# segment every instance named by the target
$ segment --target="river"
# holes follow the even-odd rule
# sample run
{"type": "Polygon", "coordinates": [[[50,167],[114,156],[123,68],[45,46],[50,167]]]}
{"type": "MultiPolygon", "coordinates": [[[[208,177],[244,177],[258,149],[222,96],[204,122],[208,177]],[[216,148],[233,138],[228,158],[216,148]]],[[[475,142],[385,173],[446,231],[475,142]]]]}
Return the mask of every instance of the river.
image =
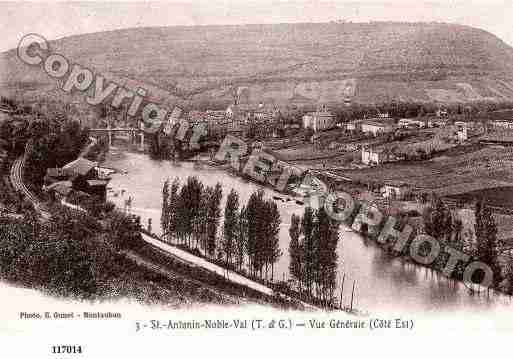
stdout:
{"type": "MultiPolygon", "coordinates": [[[[352,283],[356,283],[354,307],[371,312],[396,312],[405,313],[478,310],[488,310],[500,304],[509,304],[510,298],[500,297],[489,299],[484,294],[471,296],[464,285],[450,281],[432,271],[398,259],[392,259],[373,243],[354,233],[341,228],[338,249],[338,280],[339,284],[345,272],[345,284],[343,294],[343,303],[349,306],[352,283]]],[[[109,186],[113,189],[108,192],[108,199],[122,208],[128,196],[132,197],[132,213],[141,215],[143,225],[147,226],[147,219],[152,218],[152,232],[160,233],[161,192],[164,181],[168,178],[179,177],[182,181],[191,175],[197,176],[204,184],[213,186],[219,181],[223,187],[223,207],[227,195],[232,188],[238,191],[241,203],[245,203],[252,192],[262,187],[220,169],[205,167],[199,168],[189,161],[175,164],[168,161],[156,161],[141,153],[111,151],[102,165],[127,172],[114,174],[109,186]],[[121,189],[126,191],[122,196],[121,189]],[[115,191],[120,194],[114,196],[115,191]]],[[[280,232],[280,244],[283,254],[275,269],[275,278],[288,278],[288,248],[289,240],[288,229],[292,213],[301,215],[305,207],[292,202],[278,202],[282,221],[280,232]]],[[[277,194],[268,188],[264,188],[266,195],[271,196],[277,194]]]]}

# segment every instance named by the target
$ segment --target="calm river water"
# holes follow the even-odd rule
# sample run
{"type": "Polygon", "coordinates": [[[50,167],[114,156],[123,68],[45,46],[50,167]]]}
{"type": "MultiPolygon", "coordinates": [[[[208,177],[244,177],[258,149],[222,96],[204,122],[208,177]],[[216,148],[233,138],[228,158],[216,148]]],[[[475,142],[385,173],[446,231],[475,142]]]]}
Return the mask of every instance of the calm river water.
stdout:
{"type": "MultiPolygon", "coordinates": [[[[339,284],[345,272],[344,304],[349,305],[352,283],[356,281],[355,300],[355,307],[369,312],[388,311],[404,313],[437,311],[484,310],[495,307],[498,302],[508,303],[510,299],[496,298],[490,302],[485,295],[477,296],[470,296],[465,286],[451,282],[433,272],[412,264],[404,264],[400,259],[391,259],[372,243],[361,238],[358,234],[346,231],[342,227],[340,231],[339,246],[339,263],[338,278],[339,284]]],[[[146,226],[148,218],[152,219],[153,232],[160,233],[161,192],[164,181],[168,178],[178,177],[182,180],[191,175],[197,176],[205,185],[214,185],[219,181],[223,187],[223,204],[231,188],[237,189],[242,203],[247,201],[251,193],[261,187],[224,171],[213,168],[198,168],[189,162],[176,164],[166,161],[153,161],[146,154],[118,152],[111,152],[103,165],[128,172],[114,174],[110,184],[109,199],[121,207],[129,195],[133,198],[132,212],[142,217],[142,223],[146,226]],[[123,195],[119,193],[122,189],[126,191],[123,195]],[[113,192],[118,192],[119,196],[114,196],[113,192]]],[[[288,277],[288,248],[289,240],[288,229],[292,213],[301,214],[305,208],[292,201],[284,203],[279,202],[282,224],[280,235],[280,243],[283,254],[275,270],[275,278],[288,277]]],[[[268,196],[275,194],[271,189],[263,188],[268,196]]]]}

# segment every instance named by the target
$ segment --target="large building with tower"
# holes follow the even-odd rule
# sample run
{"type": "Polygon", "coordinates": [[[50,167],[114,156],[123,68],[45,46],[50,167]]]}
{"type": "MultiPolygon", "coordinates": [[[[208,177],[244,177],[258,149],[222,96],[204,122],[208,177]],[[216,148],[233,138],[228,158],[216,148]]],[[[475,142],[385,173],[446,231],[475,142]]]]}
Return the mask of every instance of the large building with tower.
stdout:
{"type": "Polygon", "coordinates": [[[326,105],[320,105],[315,112],[310,112],[305,114],[302,119],[303,121],[303,128],[311,128],[314,132],[326,130],[334,128],[336,126],[335,117],[332,113],[328,110],[326,105]]]}

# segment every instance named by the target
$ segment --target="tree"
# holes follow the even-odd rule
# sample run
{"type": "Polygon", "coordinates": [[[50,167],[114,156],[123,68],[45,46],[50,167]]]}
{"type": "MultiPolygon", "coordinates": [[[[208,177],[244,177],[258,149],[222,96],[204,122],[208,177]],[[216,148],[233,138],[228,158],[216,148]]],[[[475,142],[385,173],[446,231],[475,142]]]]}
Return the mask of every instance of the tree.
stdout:
{"type": "Polygon", "coordinates": [[[315,224],[314,217],[314,210],[310,207],[306,207],[301,223],[303,238],[304,263],[303,282],[309,294],[313,293],[312,292],[312,288],[314,277],[314,264],[315,266],[314,255],[315,246],[314,229],[315,224]]]}
{"type": "Polygon", "coordinates": [[[177,231],[180,239],[190,248],[191,246],[191,239],[193,234],[197,237],[195,230],[196,221],[199,216],[203,189],[203,184],[195,177],[188,177],[186,183],[182,186],[179,197],[177,221],[177,231]]]}
{"type": "Polygon", "coordinates": [[[238,194],[233,188],[227,198],[224,214],[223,237],[224,235],[223,248],[226,258],[226,266],[231,262],[237,236],[238,229],[239,225],[238,222],[239,216],[238,212],[239,208],[239,201],[238,194]]]}
{"type": "Polygon", "coordinates": [[[486,206],[483,201],[479,201],[476,206],[476,215],[475,231],[477,244],[476,253],[478,260],[490,266],[494,276],[494,281],[493,285],[498,285],[501,280],[501,271],[498,259],[498,252],[499,242],[497,238],[497,227],[490,207],[486,206]]]}
{"type": "Polygon", "coordinates": [[[275,280],[274,279],[274,265],[280,258],[282,253],[280,249],[279,242],[279,232],[281,223],[281,219],[277,204],[273,200],[268,200],[265,205],[265,217],[265,221],[267,224],[264,229],[265,235],[265,252],[266,272],[266,278],[267,276],[267,268],[270,264],[271,270],[271,281],[275,280]]]}
{"type": "Polygon", "coordinates": [[[314,277],[317,291],[317,297],[325,303],[329,303],[333,297],[333,293],[336,287],[337,258],[338,232],[338,222],[329,217],[324,208],[320,207],[316,214],[316,218],[314,232],[314,269],[315,273],[314,277]]]}
{"type": "Polygon", "coordinates": [[[189,188],[187,200],[188,204],[188,213],[190,217],[190,234],[189,239],[188,246],[191,247],[191,236],[194,235],[194,240],[197,241],[199,236],[197,223],[200,216],[202,212],[201,208],[203,192],[204,192],[204,187],[203,183],[199,181],[197,177],[188,177],[187,183],[189,188]]]}
{"type": "Polygon", "coordinates": [[[513,293],[513,262],[511,261],[509,261],[506,267],[505,273],[506,285],[506,292],[510,295],[512,295],[513,293]]]}
{"type": "Polygon", "coordinates": [[[250,272],[254,276],[260,267],[259,260],[259,251],[261,244],[259,241],[261,237],[260,228],[261,219],[263,212],[261,206],[263,199],[263,191],[260,190],[252,193],[247,203],[245,213],[247,221],[247,233],[246,250],[248,257],[248,264],[250,272]]]}
{"type": "Polygon", "coordinates": [[[209,198],[208,204],[207,223],[207,251],[210,257],[214,256],[216,248],[217,232],[218,227],[221,216],[221,212],[220,205],[222,197],[222,187],[220,183],[217,183],[214,189],[212,194],[209,198]]]}
{"type": "Polygon", "coordinates": [[[140,218],[131,218],[118,211],[113,211],[109,216],[109,234],[111,241],[115,248],[120,249],[134,249],[142,245],[142,236],[140,232],[141,228],[140,218]]]}
{"type": "Polygon", "coordinates": [[[186,194],[185,193],[187,189],[184,184],[181,188],[179,193],[177,197],[178,198],[176,214],[176,229],[177,243],[183,243],[188,229],[188,223],[190,219],[187,212],[187,204],[185,198],[186,194]]]}
{"type": "Polygon", "coordinates": [[[264,193],[262,189],[252,193],[244,210],[243,227],[242,228],[246,246],[246,251],[248,258],[248,265],[251,275],[258,275],[263,279],[263,268],[268,279],[269,270],[271,270],[271,279],[273,279],[274,273],[274,265],[281,256],[281,251],[279,247],[279,231],[281,220],[278,208],[275,202],[271,200],[264,200],[264,193]]]}
{"type": "Polygon", "coordinates": [[[168,221],[166,225],[166,230],[170,237],[171,238],[176,235],[178,223],[178,208],[180,201],[179,195],[180,183],[177,177],[173,181],[169,190],[167,205],[167,219],[168,221]]]}
{"type": "Polygon", "coordinates": [[[197,238],[195,239],[199,242],[200,246],[204,253],[207,253],[208,224],[209,202],[213,194],[214,190],[212,186],[208,186],[204,189],[202,197],[197,220],[195,222],[196,228],[195,230],[197,238]]]}
{"type": "Polygon", "coordinates": [[[310,207],[306,207],[302,218],[293,215],[291,219],[291,225],[289,232],[291,239],[289,247],[290,260],[289,271],[292,277],[297,280],[300,293],[304,287],[310,296],[314,295],[315,289],[315,296],[324,303],[327,304],[331,302],[336,285],[337,267],[337,263],[338,229],[339,223],[328,215],[323,207],[316,211],[310,207]]]}
{"type": "Polygon", "coordinates": [[[300,226],[301,218],[294,214],[292,214],[291,221],[291,225],[289,229],[290,242],[289,245],[289,255],[290,259],[289,266],[289,272],[291,277],[298,283],[299,290],[301,293],[302,273],[302,255],[303,249],[300,244],[300,240],[301,230],[300,226]]]}
{"type": "Polygon", "coordinates": [[[246,213],[246,207],[242,206],[239,214],[238,223],[238,227],[235,246],[236,248],[236,263],[240,271],[244,262],[244,258],[246,253],[248,233],[248,221],[246,213]]]}
{"type": "Polygon", "coordinates": [[[164,183],[162,191],[162,199],[161,222],[161,227],[163,235],[164,238],[169,237],[169,219],[170,215],[169,210],[169,179],[167,179],[164,183]]]}
{"type": "Polygon", "coordinates": [[[453,243],[457,248],[461,249],[463,248],[463,244],[461,236],[463,228],[463,224],[461,220],[462,219],[456,218],[453,221],[452,230],[453,228],[453,243]]]}
{"type": "Polygon", "coordinates": [[[452,217],[449,208],[437,197],[433,198],[431,206],[426,209],[423,215],[425,229],[426,233],[439,240],[446,239],[452,232],[452,217]]]}

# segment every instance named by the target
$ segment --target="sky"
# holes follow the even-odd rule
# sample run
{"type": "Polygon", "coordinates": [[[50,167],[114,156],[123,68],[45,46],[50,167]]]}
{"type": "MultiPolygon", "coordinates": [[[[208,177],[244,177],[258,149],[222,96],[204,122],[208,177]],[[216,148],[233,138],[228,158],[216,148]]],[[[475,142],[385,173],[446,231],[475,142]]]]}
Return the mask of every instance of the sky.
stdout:
{"type": "Polygon", "coordinates": [[[19,40],[24,34],[33,32],[38,33],[51,40],[71,35],[134,27],[188,25],[203,25],[308,22],[325,22],[344,19],[355,22],[380,21],[433,21],[457,23],[481,28],[494,34],[513,47],[513,1],[491,0],[455,1],[451,0],[422,2],[417,0],[387,0],[333,1],[296,0],[292,1],[276,0],[176,0],[172,2],[137,2],[133,1],[85,2],[0,2],[0,52],[16,47],[19,40]]]}

